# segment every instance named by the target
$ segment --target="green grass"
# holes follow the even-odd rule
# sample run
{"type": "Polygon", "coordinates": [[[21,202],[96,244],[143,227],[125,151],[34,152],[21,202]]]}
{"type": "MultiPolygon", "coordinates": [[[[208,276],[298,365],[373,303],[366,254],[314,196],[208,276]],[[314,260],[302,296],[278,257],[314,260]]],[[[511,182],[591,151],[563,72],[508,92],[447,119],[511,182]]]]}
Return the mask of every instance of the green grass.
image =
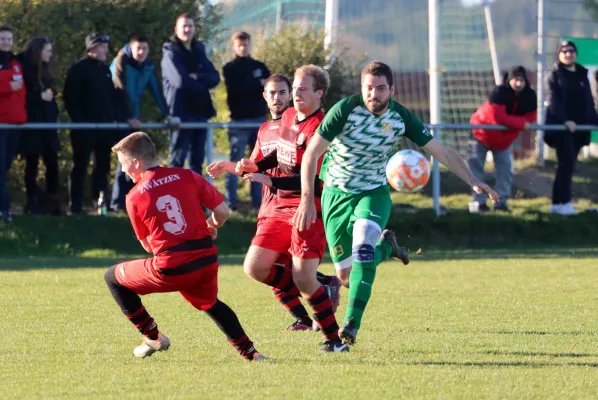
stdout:
{"type": "MultiPolygon", "coordinates": [[[[283,330],[291,321],[266,287],[249,280],[238,265],[242,257],[224,257],[220,273],[220,297],[236,310],[249,335],[269,360],[262,363],[248,363],[238,357],[209,319],[185,303],[179,294],[161,294],[146,296],[143,301],[173,344],[169,351],[144,360],[135,360],[130,351],[140,340],[133,327],[124,319],[103,283],[103,269],[117,261],[113,258],[26,258],[0,259],[2,298],[0,305],[0,398],[100,398],[104,399],[137,398],[151,399],[208,398],[220,399],[305,398],[593,398],[598,367],[596,308],[598,249],[528,250],[522,253],[505,249],[495,252],[464,251],[453,253],[425,251],[406,268],[390,262],[379,267],[374,291],[358,341],[349,354],[318,354],[319,333],[288,333],[283,330]]],[[[339,316],[344,314],[347,292],[343,290],[339,316]]],[[[322,269],[331,273],[330,264],[322,269]]]]}

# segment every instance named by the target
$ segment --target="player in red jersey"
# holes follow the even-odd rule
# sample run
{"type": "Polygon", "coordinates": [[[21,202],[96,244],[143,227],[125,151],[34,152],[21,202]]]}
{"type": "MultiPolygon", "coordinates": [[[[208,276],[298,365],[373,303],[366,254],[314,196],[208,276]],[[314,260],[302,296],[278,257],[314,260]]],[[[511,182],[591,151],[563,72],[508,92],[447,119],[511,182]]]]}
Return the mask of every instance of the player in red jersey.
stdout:
{"type": "MultiPolygon", "coordinates": [[[[262,159],[275,149],[279,136],[279,127],[283,112],[289,107],[291,87],[291,83],[285,76],[277,74],[266,79],[264,86],[264,97],[268,105],[273,120],[262,124],[258,133],[256,145],[250,157],[252,161],[256,162],[262,159]]],[[[311,330],[314,324],[307,311],[301,303],[298,294],[288,293],[276,288],[272,288],[274,296],[296,320],[287,330],[294,331],[311,330]]],[[[268,242],[269,238],[261,234],[263,225],[272,213],[271,208],[276,198],[276,189],[270,181],[267,185],[263,185],[262,201],[258,215],[257,235],[252,241],[252,245],[268,249],[272,247],[268,242]]],[[[340,280],[335,276],[324,275],[318,272],[318,281],[326,287],[333,303],[333,308],[336,309],[340,300],[339,290],[341,285],[340,280]]],[[[206,170],[212,177],[216,177],[226,172],[235,173],[236,163],[228,161],[213,162],[206,170]]],[[[289,268],[291,256],[287,250],[279,254],[275,264],[289,268]]],[[[278,170],[274,168],[265,172],[270,177],[278,177],[278,170]]],[[[278,245],[274,243],[274,250],[279,249],[278,245]]],[[[287,177],[281,180],[295,179],[287,177]]],[[[299,184],[296,189],[300,189],[299,184]]]]}
{"type": "MultiPolygon", "coordinates": [[[[328,293],[317,280],[317,269],[324,253],[326,242],[321,218],[307,231],[301,232],[294,228],[292,221],[301,197],[300,180],[301,160],[307,146],[324,115],[321,109],[321,101],[329,86],[329,77],[326,71],[314,65],[308,65],[298,68],[294,75],[293,90],[294,107],[283,112],[279,130],[280,137],[275,150],[256,163],[248,159],[239,160],[236,173],[248,173],[246,178],[277,188],[277,197],[269,208],[270,213],[258,231],[247,254],[244,264],[245,273],[252,278],[288,293],[301,294],[309,303],[313,311],[314,319],[326,338],[321,350],[325,352],[349,351],[348,345],[342,344],[338,336],[338,327],[328,293]],[[292,270],[274,264],[279,254],[288,250],[292,256],[292,270]],[[281,177],[271,177],[260,173],[276,167],[281,177]]],[[[312,178],[318,182],[317,187],[321,187],[317,175],[312,178]]]]}
{"type": "Polygon", "coordinates": [[[241,356],[249,360],[260,360],[265,358],[255,349],[252,342],[246,335],[235,313],[217,297],[218,252],[213,243],[218,228],[222,226],[231,212],[225,202],[224,196],[198,174],[188,169],[159,167],[154,145],[148,135],[142,132],[136,132],[123,139],[111,149],[117,154],[123,170],[136,184],[126,197],[126,208],[135,233],[143,248],[149,253],[153,253],[153,257],[121,263],[108,269],[105,274],[105,279],[111,293],[125,315],[137,328],[143,336],[143,343],[134,349],[134,355],[141,358],[150,356],[157,351],[167,350],[170,345],[169,339],[159,331],[156,323],[141,303],[140,295],[178,291],[194,307],[205,312],[212,318],[241,356]],[[202,207],[212,210],[211,216],[206,220],[202,207]]]}

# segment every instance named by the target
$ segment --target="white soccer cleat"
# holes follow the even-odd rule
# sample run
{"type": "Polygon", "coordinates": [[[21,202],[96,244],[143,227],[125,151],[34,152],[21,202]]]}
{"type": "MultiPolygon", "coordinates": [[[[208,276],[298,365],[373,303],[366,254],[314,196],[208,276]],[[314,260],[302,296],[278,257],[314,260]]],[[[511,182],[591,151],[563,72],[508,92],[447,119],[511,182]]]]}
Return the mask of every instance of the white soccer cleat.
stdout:
{"type": "Polygon", "coordinates": [[[163,334],[159,333],[159,336],[157,340],[152,340],[144,336],[142,344],[136,347],[133,352],[134,356],[139,358],[143,358],[151,356],[155,352],[168,350],[170,346],[170,340],[163,334]]]}

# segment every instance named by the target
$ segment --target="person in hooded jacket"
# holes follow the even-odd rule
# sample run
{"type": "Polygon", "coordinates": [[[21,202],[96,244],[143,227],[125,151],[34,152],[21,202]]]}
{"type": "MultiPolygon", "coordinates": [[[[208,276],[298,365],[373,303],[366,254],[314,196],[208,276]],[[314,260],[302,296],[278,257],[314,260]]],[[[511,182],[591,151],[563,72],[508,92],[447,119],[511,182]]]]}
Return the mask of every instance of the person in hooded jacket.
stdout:
{"type": "MultiPolygon", "coordinates": [[[[58,198],[59,175],[58,160],[58,152],[61,147],[56,129],[52,130],[24,130],[21,134],[18,148],[25,160],[25,184],[27,196],[27,202],[25,208],[25,213],[36,214],[42,213],[42,209],[52,214],[61,214],[58,198]],[[45,193],[38,192],[37,178],[39,158],[41,158],[46,168],[46,189],[45,193]],[[40,204],[40,199],[46,202],[46,204],[40,204]]],[[[37,122],[56,123],[58,116],[58,108],[55,98],[56,90],[55,83],[50,64],[52,56],[52,43],[48,37],[36,37],[27,43],[23,53],[17,55],[23,69],[23,74],[27,97],[26,108],[29,122],[37,122]]]]}
{"type": "MultiPolygon", "coordinates": [[[[527,129],[537,118],[537,101],[536,92],[530,87],[525,68],[521,66],[514,66],[503,77],[503,83],[495,87],[490,94],[488,100],[471,116],[470,124],[489,125],[501,125],[510,129],[506,130],[473,129],[473,139],[470,144],[468,159],[469,166],[476,178],[483,181],[485,177],[484,167],[488,151],[492,152],[495,167],[496,179],[495,190],[500,194],[500,201],[494,205],[494,210],[508,211],[507,201],[511,194],[513,175],[513,166],[512,145],[521,131],[527,129]]],[[[479,211],[484,212],[490,210],[486,202],[487,198],[486,194],[473,193],[473,200],[479,202],[479,211]]]]}
{"type": "Polygon", "coordinates": [[[593,125],[598,124],[598,116],[596,112],[588,76],[588,70],[577,62],[577,46],[571,41],[562,41],[559,47],[558,54],[558,60],[547,72],[545,76],[546,110],[545,123],[549,125],[554,124],[564,124],[568,130],[560,131],[545,131],[544,136],[544,142],[556,151],[557,165],[553,187],[551,213],[570,216],[578,214],[571,201],[572,195],[572,178],[579,153],[582,147],[590,144],[590,131],[578,131],[577,124],[593,125]]]}
{"type": "MultiPolygon", "coordinates": [[[[139,121],[141,112],[141,104],[145,88],[149,90],[162,116],[167,122],[172,121],[167,105],[157,78],[154,64],[149,56],[150,54],[149,37],[135,33],[128,42],[119,52],[113,61],[110,67],[115,88],[124,91],[133,118],[139,121]]],[[[125,202],[126,195],[134,185],[132,181],[122,170],[122,166],[118,162],[113,185],[110,207],[113,211],[126,211],[125,202]]]]}
{"type": "MultiPolygon", "coordinates": [[[[195,122],[204,123],[217,114],[211,99],[210,89],[216,87],[220,81],[220,75],[208,58],[203,44],[195,39],[196,29],[194,19],[187,13],[181,15],[176,19],[175,33],[168,42],[164,43],[162,51],[163,55],[161,63],[163,82],[163,90],[171,115],[178,117],[184,122],[195,122]]],[[[207,136],[207,129],[184,129],[183,123],[183,129],[171,131],[169,167],[183,167],[188,155],[190,155],[189,168],[201,175],[205,154],[205,147],[207,136]]]]}

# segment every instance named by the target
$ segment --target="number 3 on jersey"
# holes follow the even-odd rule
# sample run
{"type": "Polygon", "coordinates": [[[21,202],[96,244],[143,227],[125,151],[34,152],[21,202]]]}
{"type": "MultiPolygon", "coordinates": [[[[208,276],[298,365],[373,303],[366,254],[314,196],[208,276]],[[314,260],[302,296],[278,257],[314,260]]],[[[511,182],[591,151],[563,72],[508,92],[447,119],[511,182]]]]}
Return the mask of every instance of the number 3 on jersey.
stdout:
{"type": "Polygon", "coordinates": [[[166,222],[163,226],[166,231],[174,235],[178,235],[184,233],[187,227],[185,219],[182,213],[181,205],[177,199],[169,194],[158,198],[156,205],[157,209],[162,212],[165,212],[167,216],[172,222],[166,222]]]}

